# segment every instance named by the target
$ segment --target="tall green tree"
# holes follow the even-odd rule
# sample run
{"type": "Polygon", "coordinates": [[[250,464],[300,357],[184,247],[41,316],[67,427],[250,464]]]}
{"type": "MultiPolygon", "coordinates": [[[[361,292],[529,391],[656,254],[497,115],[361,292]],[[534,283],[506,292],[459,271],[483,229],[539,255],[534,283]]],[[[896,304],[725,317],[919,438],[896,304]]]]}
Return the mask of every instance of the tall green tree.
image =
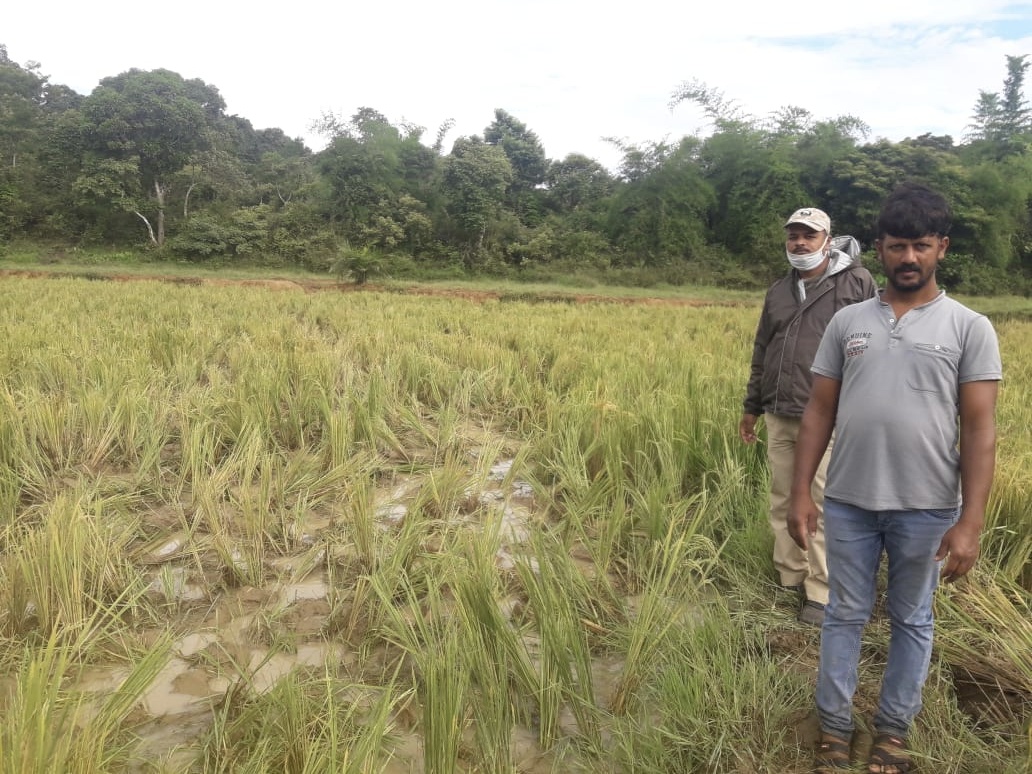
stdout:
{"type": "Polygon", "coordinates": [[[609,237],[621,253],[623,262],[630,265],[656,266],[697,258],[706,244],[706,217],[714,202],[712,187],[705,180],[696,159],[700,143],[696,138],[686,137],[678,144],[654,143],[643,146],[624,146],[624,161],[621,167],[624,182],[610,199],[611,211],[608,227],[609,237]]]}
{"type": "Polygon", "coordinates": [[[1024,97],[1024,79],[1030,64],[1027,60],[1027,55],[1019,56],[1007,55],[1007,75],[1004,81],[1002,93],[980,90],[966,137],[971,144],[971,154],[976,158],[991,158],[999,160],[1009,155],[1021,152],[1032,140],[1032,110],[1024,97]]]}
{"type": "Polygon", "coordinates": [[[431,196],[440,160],[436,153],[421,143],[423,128],[409,125],[394,125],[377,110],[361,107],[347,122],[325,115],[320,128],[331,136],[329,146],[317,156],[317,167],[327,187],[326,211],[337,228],[355,246],[393,248],[403,237],[405,219],[410,216],[411,207],[400,202],[406,196],[420,200],[431,196]]]}
{"type": "Polygon", "coordinates": [[[546,176],[547,200],[555,213],[570,214],[593,205],[611,194],[615,185],[615,178],[600,162],[582,154],[570,153],[563,160],[551,162],[546,176]]]}
{"type": "Polygon", "coordinates": [[[1009,154],[998,162],[985,161],[965,167],[965,183],[961,207],[958,217],[960,229],[955,236],[951,252],[964,252],[972,255],[978,264],[1001,270],[1007,270],[1018,264],[1027,264],[1032,254],[1032,153],[1027,149],[1023,152],[1009,154]]]}
{"type": "Polygon", "coordinates": [[[923,135],[896,143],[883,139],[858,147],[835,162],[827,178],[829,209],[836,229],[850,233],[866,245],[872,245],[876,235],[874,231],[875,220],[886,194],[903,181],[922,182],[944,193],[953,204],[956,212],[954,236],[970,237],[965,211],[970,195],[964,167],[950,137],[923,135]]]}
{"type": "Polygon", "coordinates": [[[132,213],[144,223],[151,242],[160,248],[164,243],[167,200],[171,180],[197,152],[208,147],[210,122],[221,115],[225,106],[216,89],[198,80],[185,80],[177,73],[162,69],[150,71],[132,69],[117,76],[105,78],[82,103],[82,142],[84,157],[77,189],[86,195],[97,197],[110,205],[132,213]]]}
{"type": "Polygon", "coordinates": [[[785,146],[772,145],[767,131],[751,125],[735,124],[706,138],[698,154],[700,172],[713,190],[713,203],[708,216],[711,239],[743,264],[768,267],[762,273],[764,277],[774,270],[774,266],[782,263],[783,237],[781,226],[784,216],[808,198],[799,184],[799,170],[788,160],[785,146]]]}
{"type": "Polygon", "coordinates": [[[1002,138],[1001,124],[1002,108],[998,93],[980,90],[978,99],[975,105],[971,123],[965,137],[970,141],[977,142],[998,143],[1002,138]]]}
{"type": "Polygon", "coordinates": [[[811,204],[821,207],[831,214],[833,233],[856,235],[857,223],[850,220],[848,213],[839,200],[840,184],[835,171],[838,165],[853,154],[870,131],[867,125],[853,116],[841,116],[832,119],[815,121],[794,139],[787,153],[791,166],[795,171],[801,190],[795,204],[785,201],[786,209],[782,211],[782,218],[790,210],[811,204]]]}
{"type": "Polygon", "coordinates": [[[1027,135],[1032,129],[1030,118],[1032,114],[1023,93],[1023,87],[1026,73],[1030,65],[1027,59],[1027,55],[1019,56],[1007,55],[1007,75],[1004,82],[1001,112],[1002,128],[1006,139],[1011,140],[1022,135],[1027,135]]]}
{"type": "Polygon", "coordinates": [[[445,164],[443,182],[448,211],[456,225],[466,264],[472,268],[484,261],[488,230],[498,217],[513,177],[512,165],[500,146],[488,144],[480,136],[458,137],[445,164]]]}
{"type": "Polygon", "coordinates": [[[47,96],[50,89],[47,77],[41,74],[38,63],[31,62],[23,67],[9,58],[6,47],[0,44],[0,238],[7,238],[28,228],[38,217],[48,198],[41,184],[38,162],[38,157],[47,128],[52,116],[46,109],[47,96]]]}
{"type": "Polygon", "coordinates": [[[522,222],[533,224],[540,219],[544,195],[541,189],[548,172],[548,161],[543,147],[536,133],[528,129],[526,125],[504,110],[496,108],[494,121],[485,128],[483,138],[487,144],[499,147],[508,159],[512,170],[512,179],[507,192],[507,204],[522,222]]]}
{"type": "Polygon", "coordinates": [[[759,269],[758,274],[766,278],[784,270],[782,221],[788,213],[805,204],[821,205],[824,199],[813,190],[813,176],[806,174],[826,165],[842,150],[830,147],[842,141],[849,145],[849,132],[859,129],[849,117],[828,121],[816,121],[809,111],[792,105],[779,109],[766,120],[760,120],[746,113],[733,101],[698,80],[685,82],[674,93],[670,102],[672,108],[686,102],[696,104],[711,121],[715,131],[702,143],[696,155],[698,166],[705,181],[711,186],[713,201],[708,216],[710,239],[739,261],[759,269]]]}
{"type": "Polygon", "coordinates": [[[24,68],[9,58],[6,47],[0,44],[0,162],[5,167],[17,167],[19,154],[25,150],[40,126],[43,116],[42,105],[45,98],[46,78],[39,73],[39,64],[33,63],[24,68]]]}

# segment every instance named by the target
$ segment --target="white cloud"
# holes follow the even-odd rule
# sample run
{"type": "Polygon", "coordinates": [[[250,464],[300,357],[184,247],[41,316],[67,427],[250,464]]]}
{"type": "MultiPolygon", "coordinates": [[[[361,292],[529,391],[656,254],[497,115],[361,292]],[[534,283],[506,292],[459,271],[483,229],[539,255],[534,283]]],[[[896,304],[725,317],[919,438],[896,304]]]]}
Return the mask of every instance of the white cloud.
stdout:
{"type": "Polygon", "coordinates": [[[452,0],[439,4],[408,0],[391,3],[347,2],[333,6],[306,0],[276,6],[190,0],[159,8],[120,0],[92,4],[55,0],[41,19],[38,8],[23,3],[4,10],[3,42],[16,62],[38,61],[53,80],[88,94],[101,78],[134,68],[166,68],[217,86],[231,111],[249,119],[257,127],[278,127],[318,148],[322,141],[307,128],[324,111],[350,116],[360,106],[374,107],[394,121],[407,120],[426,127],[429,139],[448,117],[457,121],[449,138],[482,132],[501,107],[535,130],[552,159],[579,151],[614,166],[619,154],[600,139],[607,135],[643,143],[707,130],[703,116],[691,106],[666,107],[676,86],[696,77],[759,117],[790,104],[809,109],[818,119],[851,113],[871,125],[873,135],[895,140],[928,132],[962,137],[980,89],[999,90],[1006,72],[1004,55],[1032,53],[1032,4],[949,0],[871,0],[861,9],[854,3],[826,3],[819,14],[801,19],[780,3],[758,2],[695,4],[646,0],[620,5],[579,0],[452,0]]]}

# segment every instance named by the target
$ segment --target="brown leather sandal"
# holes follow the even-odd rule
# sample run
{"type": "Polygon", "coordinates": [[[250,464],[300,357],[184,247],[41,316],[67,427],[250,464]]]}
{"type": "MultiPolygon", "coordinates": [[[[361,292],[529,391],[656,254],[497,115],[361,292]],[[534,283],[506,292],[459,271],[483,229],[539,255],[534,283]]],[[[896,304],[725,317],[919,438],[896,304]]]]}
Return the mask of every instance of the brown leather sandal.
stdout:
{"type": "Polygon", "coordinates": [[[823,733],[820,741],[817,745],[814,760],[814,774],[830,774],[851,769],[850,750],[850,740],[827,733],[823,733]]]}
{"type": "Polygon", "coordinates": [[[873,774],[906,774],[912,770],[912,761],[907,752],[906,740],[898,735],[886,733],[878,733],[875,738],[871,750],[868,763],[868,773],[873,774]]]}

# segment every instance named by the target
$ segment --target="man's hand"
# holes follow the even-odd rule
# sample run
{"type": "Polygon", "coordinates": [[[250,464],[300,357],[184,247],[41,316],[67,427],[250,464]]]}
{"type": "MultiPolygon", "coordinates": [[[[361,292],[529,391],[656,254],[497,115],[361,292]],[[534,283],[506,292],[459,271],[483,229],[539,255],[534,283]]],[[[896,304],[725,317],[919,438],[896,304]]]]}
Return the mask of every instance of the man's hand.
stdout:
{"type": "Polygon", "coordinates": [[[787,523],[789,534],[798,546],[803,550],[807,550],[809,538],[816,535],[818,523],[819,513],[812,496],[808,495],[801,498],[793,498],[790,508],[787,523]]]}
{"type": "Polygon", "coordinates": [[[742,441],[748,444],[754,443],[758,440],[755,430],[757,419],[757,415],[747,413],[742,415],[739,425],[739,434],[742,441]]]}
{"type": "Polygon", "coordinates": [[[977,528],[970,527],[962,522],[958,522],[945,533],[935,556],[936,561],[946,560],[943,565],[941,572],[942,579],[947,583],[952,582],[964,576],[972,569],[979,554],[979,532],[977,528]]]}

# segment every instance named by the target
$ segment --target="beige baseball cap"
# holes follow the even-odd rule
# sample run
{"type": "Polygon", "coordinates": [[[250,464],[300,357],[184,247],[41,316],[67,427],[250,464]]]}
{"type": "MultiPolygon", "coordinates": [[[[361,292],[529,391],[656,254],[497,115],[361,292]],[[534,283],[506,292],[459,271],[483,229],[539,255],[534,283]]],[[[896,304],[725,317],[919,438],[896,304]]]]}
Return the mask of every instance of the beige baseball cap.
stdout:
{"type": "Polygon", "coordinates": [[[830,233],[831,227],[831,222],[830,218],[823,210],[811,207],[796,210],[789,219],[785,222],[784,227],[787,227],[792,224],[801,224],[809,227],[816,231],[824,231],[830,233]]]}

